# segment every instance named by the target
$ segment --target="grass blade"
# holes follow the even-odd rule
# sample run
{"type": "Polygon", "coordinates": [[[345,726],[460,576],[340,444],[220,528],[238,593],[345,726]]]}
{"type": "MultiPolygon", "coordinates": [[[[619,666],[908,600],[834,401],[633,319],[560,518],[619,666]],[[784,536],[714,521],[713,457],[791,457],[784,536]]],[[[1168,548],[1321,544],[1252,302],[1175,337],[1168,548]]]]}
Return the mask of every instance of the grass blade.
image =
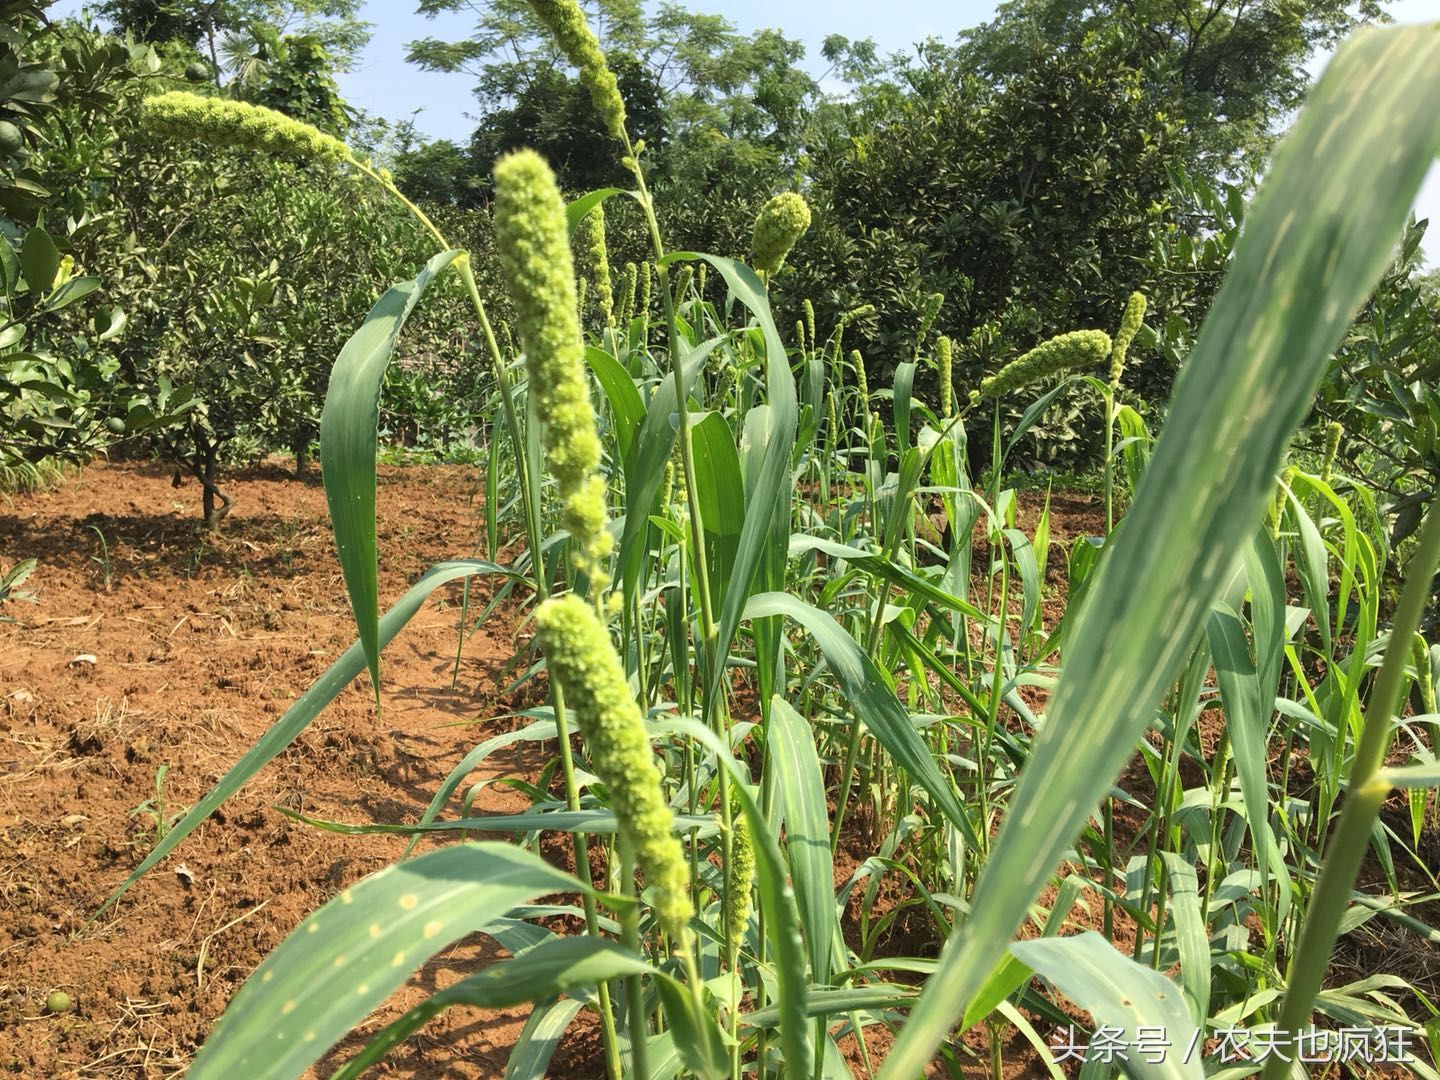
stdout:
{"type": "Polygon", "coordinates": [[[771,592],[753,596],[744,613],[750,619],[782,614],[805,628],[815,640],[857,716],[889,754],[930,796],[938,810],[963,832],[968,842],[979,846],[976,830],[953,788],[940,771],[925,742],[911,722],[910,717],[867,654],[830,614],[787,594],[771,592]]]}
{"type": "Polygon", "coordinates": [[[313,913],[259,966],[236,995],[188,1070],[191,1077],[298,1076],[400,986],[429,957],[512,907],[548,893],[587,891],[577,879],[550,866],[537,855],[508,844],[464,844],[443,848],[370,875],[313,913]]]}
{"type": "Polygon", "coordinates": [[[494,1009],[548,999],[581,987],[587,987],[618,977],[649,972],[649,966],[629,951],[613,943],[588,937],[554,937],[530,948],[516,958],[484,969],[437,993],[374,1035],[362,1051],[333,1076],[331,1080],[353,1080],[437,1015],[455,1005],[494,1009]]]}
{"type": "Polygon", "coordinates": [[[1092,931],[1074,937],[1037,939],[1013,944],[1010,951],[1082,1008],[1091,1013],[1097,1025],[1122,1031],[1114,1040],[1127,1046],[1125,1070],[1135,1080],[1204,1080],[1200,1046],[1187,1056],[1184,1033],[1196,1030],[1181,992],[1169,979],[1119,953],[1101,935],[1092,931]],[[1138,1030],[1144,1028],[1163,1030],[1173,1043],[1165,1048],[1160,1060],[1149,1059],[1137,1046],[1138,1030]]]}
{"type": "Polygon", "coordinates": [[[768,767],[774,770],[766,780],[775,785],[783,812],[786,840],[785,845],[803,927],[809,947],[812,983],[824,985],[830,981],[831,963],[838,928],[834,890],[833,860],[829,840],[829,814],[825,785],[811,729],[802,717],[778,694],[772,699],[767,737],[768,767]]]}
{"type": "Polygon", "coordinates": [[[359,329],[347,341],[333,366],[320,425],[320,459],[337,551],[375,693],[379,695],[378,560],[375,517],[378,404],[384,376],[402,327],[427,287],[461,252],[451,250],[434,255],[415,279],[392,286],[374,305],[359,329]]]}

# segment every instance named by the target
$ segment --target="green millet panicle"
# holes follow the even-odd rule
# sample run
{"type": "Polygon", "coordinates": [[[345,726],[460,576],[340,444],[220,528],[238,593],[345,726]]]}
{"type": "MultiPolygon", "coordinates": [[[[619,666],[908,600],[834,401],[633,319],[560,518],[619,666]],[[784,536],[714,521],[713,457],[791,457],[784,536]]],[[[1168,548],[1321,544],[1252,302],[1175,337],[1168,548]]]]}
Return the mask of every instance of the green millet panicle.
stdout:
{"type": "Polygon", "coordinates": [[[809,347],[812,351],[817,346],[816,315],[813,302],[807,297],[802,304],[806,327],[808,335],[809,347]]]}
{"type": "Polygon", "coordinates": [[[733,828],[731,846],[731,872],[732,894],[729,907],[726,935],[727,942],[738,943],[743,936],[749,921],[752,905],[752,892],[756,868],[753,843],[749,828],[748,820],[742,812],[735,812],[733,819],[733,828]]]}
{"type": "Polygon", "coordinates": [[[833,390],[826,393],[826,412],[830,435],[832,439],[839,439],[839,428],[837,407],[833,390]]]}
{"type": "Polygon", "coordinates": [[[557,480],[564,507],[564,522],[572,537],[578,565],[594,578],[597,595],[609,586],[602,569],[613,541],[606,529],[605,481],[598,473],[601,451],[585,370],[574,273],[567,233],[564,204],[550,168],[534,151],[522,150],[500,159],[495,166],[494,226],[502,267],[514,305],[530,383],[545,430],[544,443],[549,467],[557,480]]]}
{"type": "Polygon", "coordinates": [[[1417,632],[1412,642],[1412,655],[1417,675],[1417,686],[1420,693],[1422,714],[1434,714],[1438,711],[1435,678],[1432,666],[1430,648],[1424,637],[1417,632]]]}
{"type": "Polygon", "coordinates": [[[1281,523],[1289,489],[1297,472],[1295,466],[1287,466],[1280,475],[1267,517],[1267,527],[1272,539],[1278,539],[1281,523]]]}
{"type": "Polygon", "coordinates": [[[755,222],[752,243],[752,264],[756,270],[772,275],[779,270],[793,246],[809,227],[811,220],[810,210],[803,197],[794,193],[783,193],[772,198],[761,211],[755,222]]]}
{"type": "Polygon", "coordinates": [[[798,345],[803,354],[806,350],[806,333],[803,319],[797,319],[795,325],[795,334],[798,345]]]}
{"type": "Polygon", "coordinates": [[[1118,330],[1112,344],[1109,384],[1112,390],[1118,389],[1122,378],[1127,358],[1128,348],[1141,327],[1147,307],[1147,300],[1143,293],[1136,291],[1131,294],[1127,301],[1118,330]]]}
{"type": "Polygon", "coordinates": [[[547,660],[550,677],[560,685],[587,745],[593,771],[607,787],[623,839],[629,844],[652,892],[654,911],[664,931],[683,949],[691,936],[688,925],[693,912],[689,889],[689,873],[683,847],[674,831],[673,813],[664,796],[646,728],[608,634],[589,605],[573,594],[544,601],[535,612],[536,635],[547,660]]]}
{"type": "Polygon", "coordinates": [[[605,231],[605,217],[602,203],[598,205],[580,221],[575,234],[575,244],[587,263],[594,281],[597,306],[606,325],[614,325],[613,310],[614,301],[605,231]]]}
{"type": "Polygon", "coordinates": [[[707,280],[708,263],[701,262],[697,273],[696,284],[697,294],[703,300],[705,295],[707,280]]]}
{"type": "Polygon", "coordinates": [[[934,324],[943,305],[945,297],[943,293],[938,292],[927,295],[921,310],[921,321],[917,341],[917,345],[924,342],[934,324]]]}
{"type": "Polygon", "coordinates": [[[530,6],[571,64],[579,70],[581,82],[589,91],[596,109],[600,112],[611,135],[623,141],[625,134],[626,110],[615,75],[609,68],[602,50],[581,9],[575,0],[530,0],[530,6]]]}
{"type": "Polygon", "coordinates": [[[623,271],[621,281],[620,319],[621,325],[628,325],[635,313],[635,297],[638,274],[635,262],[627,262],[623,271]]]}
{"type": "Polygon", "coordinates": [[[1322,479],[1327,485],[1330,481],[1344,431],[1342,424],[1337,421],[1332,421],[1327,427],[1322,472],[1322,479]]]}
{"type": "Polygon", "coordinates": [[[948,336],[941,335],[936,342],[936,355],[941,395],[941,416],[947,420],[954,414],[954,392],[952,380],[953,354],[952,342],[948,336]]]}
{"type": "Polygon", "coordinates": [[[857,385],[864,403],[865,409],[868,413],[870,400],[867,375],[864,361],[859,349],[852,349],[850,356],[851,363],[856,373],[857,385]]]}
{"type": "Polygon", "coordinates": [[[228,146],[338,164],[355,164],[356,158],[344,142],[313,127],[274,110],[241,102],[180,91],[172,91],[145,99],[140,106],[141,125],[151,131],[172,138],[196,141],[215,146],[228,146]]]}
{"type": "Polygon", "coordinates": [[[684,265],[677,274],[674,289],[675,301],[677,305],[685,300],[694,277],[694,268],[689,265],[684,265]]]}
{"type": "Polygon", "coordinates": [[[651,306],[652,291],[651,264],[647,261],[640,264],[639,271],[640,278],[639,283],[639,299],[637,313],[643,318],[648,318],[651,306]]]}
{"type": "Polygon", "coordinates": [[[972,401],[979,397],[996,398],[1050,376],[1074,370],[1098,366],[1110,353],[1112,343],[1108,334],[1098,330],[1072,331],[1049,339],[1005,366],[993,376],[984,380],[977,395],[972,393],[972,401]]]}

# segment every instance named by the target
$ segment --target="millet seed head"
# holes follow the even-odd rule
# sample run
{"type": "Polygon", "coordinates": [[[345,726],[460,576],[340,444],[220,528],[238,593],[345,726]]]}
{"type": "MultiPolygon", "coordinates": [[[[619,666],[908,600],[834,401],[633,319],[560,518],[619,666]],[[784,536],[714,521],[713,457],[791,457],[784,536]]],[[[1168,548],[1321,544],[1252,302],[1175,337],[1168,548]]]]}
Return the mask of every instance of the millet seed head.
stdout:
{"type": "Polygon", "coordinates": [[[1142,325],[1147,306],[1147,300],[1143,293],[1136,291],[1131,294],[1127,301],[1118,330],[1112,344],[1109,384],[1113,390],[1119,387],[1126,363],[1129,347],[1142,325]]]}
{"type": "Polygon", "coordinates": [[[623,839],[631,846],[652,895],[655,913],[663,929],[677,944],[687,942],[692,909],[688,866],[682,845],[674,830],[673,812],[665,798],[645,725],[609,636],[591,606],[574,594],[545,600],[534,613],[538,641],[546,657],[550,676],[563,690],[589,751],[591,768],[607,788],[623,839]]]}
{"type": "Polygon", "coordinates": [[[1050,376],[1081,369],[1099,366],[1111,351],[1112,342],[1108,334],[1098,330],[1072,331],[1049,339],[1005,366],[993,376],[983,381],[979,393],[981,397],[996,398],[1050,376]]]}
{"type": "Polygon", "coordinates": [[[581,81],[589,91],[594,105],[601,114],[611,135],[622,140],[625,136],[626,110],[615,75],[608,67],[604,54],[579,5],[573,0],[529,0],[532,9],[571,64],[579,70],[581,81]]]}
{"type": "Polygon", "coordinates": [[[350,148],[342,141],[314,127],[274,110],[242,102],[179,91],[172,91],[147,98],[139,104],[142,125],[152,131],[173,139],[199,142],[213,146],[227,146],[298,158],[340,164],[355,164],[356,160],[350,148]]]}
{"type": "Polygon", "coordinates": [[[811,212],[804,198],[795,193],[783,193],[772,198],[757,216],[752,241],[752,264],[756,270],[771,274],[779,270],[793,246],[809,227],[811,222],[811,212]]]}
{"type": "Polygon", "coordinates": [[[538,154],[524,149],[500,159],[495,166],[494,225],[502,269],[513,301],[530,384],[539,417],[545,425],[544,443],[549,467],[557,480],[579,565],[593,576],[602,577],[601,568],[612,542],[605,528],[604,480],[598,474],[601,452],[585,369],[575,279],[567,231],[564,205],[553,172],[538,154]]]}

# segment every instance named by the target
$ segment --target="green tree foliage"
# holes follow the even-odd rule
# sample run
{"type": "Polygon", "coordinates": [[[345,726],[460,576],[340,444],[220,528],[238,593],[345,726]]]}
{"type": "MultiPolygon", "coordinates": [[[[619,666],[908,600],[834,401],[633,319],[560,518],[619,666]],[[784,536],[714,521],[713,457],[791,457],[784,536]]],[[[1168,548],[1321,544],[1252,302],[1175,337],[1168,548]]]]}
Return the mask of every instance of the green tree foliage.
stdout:
{"type": "Polygon", "coordinates": [[[1192,170],[1214,180],[1224,171],[1254,173],[1287,117],[1301,104],[1311,78],[1304,65],[1315,53],[1333,47],[1359,23],[1384,18],[1381,0],[1302,0],[1280,4],[1258,4],[1238,0],[1011,0],[1001,5],[994,20],[964,34],[958,59],[988,82],[999,86],[1029,71],[1037,59],[1059,51],[1101,49],[1110,64],[1139,73],[1148,95],[1165,101],[1168,113],[1181,123],[1192,170]]]}
{"type": "Polygon", "coordinates": [[[1426,225],[1411,223],[1397,256],[1334,359],[1321,390],[1316,419],[1338,421],[1342,430],[1339,471],[1362,476],[1367,484],[1376,488],[1395,516],[1390,542],[1397,545],[1417,530],[1425,506],[1433,504],[1440,485],[1440,282],[1436,273],[1423,274],[1420,246],[1426,225]]]}
{"type": "Polygon", "coordinates": [[[955,376],[962,392],[1034,343],[1074,327],[1111,328],[1131,291],[1149,286],[1144,261],[1151,251],[1151,232],[1173,219],[1168,170],[1174,126],[1156,107],[1137,72],[1112,66],[1103,48],[1052,52],[1003,85],[988,84],[961,65],[958,52],[931,42],[917,61],[892,73],[896,81],[875,88],[851,104],[833,106],[808,160],[819,215],[815,233],[801,241],[794,291],[815,297],[828,323],[861,303],[874,303],[883,315],[859,332],[874,376],[913,356],[913,327],[928,294],[939,291],[947,297],[937,328],[956,341],[955,376]]]}
{"type": "Polygon", "coordinates": [[[148,48],[131,50],[113,39],[43,22],[39,3],[22,2],[6,6],[0,44],[0,218],[0,487],[34,486],[44,481],[55,463],[82,461],[124,434],[135,434],[167,422],[188,406],[188,395],[167,384],[142,391],[120,377],[114,344],[125,332],[128,316],[83,253],[87,237],[96,231],[101,206],[85,181],[105,171],[94,167],[92,130],[105,127],[105,114],[135,82],[136,66],[151,70],[158,62],[148,48]]]}
{"type": "MultiPolygon", "coordinates": [[[[603,128],[589,92],[574,75],[556,66],[546,65],[519,89],[512,106],[483,115],[470,143],[468,169],[472,176],[488,179],[493,164],[503,154],[526,147],[539,151],[555,170],[566,190],[582,191],[627,183],[629,178],[613,149],[614,141],[603,128]]],[[[667,140],[665,120],[659,88],[651,74],[636,61],[620,57],[612,65],[628,110],[630,132],[644,141],[648,152],[663,150],[667,140]]]]}
{"type": "MultiPolygon", "coordinates": [[[[647,167],[656,191],[665,191],[672,222],[723,217],[715,211],[743,190],[767,198],[777,176],[795,167],[801,152],[807,105],[819,91],[813,79],[799,67],[804,47],[774,30],[742,35],[724,17],[697,13],[670,2],[648,12],[632,0],[600,0],[586,7],[626,101],[631,133],[645,142],[647,167]],[[683,198],[698,184],[709,211],[693,216],[683,198]]],[[[484,178],[497,155],[525,144],[544,152],[567,189],[580,190],[624,181],[594,108],[524,0],[501,0],[484,8],[470,37],[454,42],[429,37],[410,43],[410,59],[426,70],[467,72],[475,76],[477,98],[486,105],[471,148],[475,175],[484,178]]],[[[419,10],[428,16],[463,8],[460,0],[426,0],[419,10]]],[[[403,157],[397,164],[397,176],[408,172],[403,157]]],[[[748,223],[754,212],[740,214],[748,223]]]]}
{"type": "Polygon", "coordinates": [[[343,100],[333,76],[334,61],[320,38],[315,34],[283,35],[267,24],[252,24],[245,34],[232,35],[226,39],[225,50],[229,66],[235,73],[232,90],[242,100],[276,110],[342,138],[351,127],[353,114],[343,100]]]}
{"type": "Polygon", "coordinates": [[[370,24],[358,17],[361,0],[103,0],[96,12],[121,36],[128,34],[138,40],[158,44],[178,41],[207,54],[217,74],[221,65],[221,44],[227,34],[246,34],[254,25],[273,27],[277,33],[293,32],[314,37],[345,68],[369,39],[370,24]]]}

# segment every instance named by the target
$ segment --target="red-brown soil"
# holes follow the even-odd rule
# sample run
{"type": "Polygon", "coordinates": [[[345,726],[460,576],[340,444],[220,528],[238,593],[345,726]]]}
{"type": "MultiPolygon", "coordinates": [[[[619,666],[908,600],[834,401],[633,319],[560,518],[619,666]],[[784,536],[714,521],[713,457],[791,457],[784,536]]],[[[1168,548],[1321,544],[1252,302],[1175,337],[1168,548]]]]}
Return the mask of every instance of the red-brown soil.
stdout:
{"type": "MultiPolygon", "coordinates": [[[[295,823],[271,809],[276,805],[352,823],[414,821],[452,765],[478,741],[476,727],[447,725],[509,711],[501,691],[512,683],[514,610],[503,608],[463,648],[457,690],[449,690],[459,609],[457,587],[439,590],[385,653],[381,714],[364,677],[347,688],[295,743],[93,925],[83,926],[153,843],[153,821],[135,809],[154,796],[157,769],[169,765],[163,788],[167,816],[194,803],[355,637],[318,479],[301,483],[274,466],[247,470],[226,487],[236,504],[218,536],[199,529],[197,486],[172,487],[170,471],[158,466],[99,463],[52,491],[0,501],[0,562],[35,556],[41,564],[26,586],[39,602],[5,605],[17,624],[0,627],[0,1069],[22,1076],[168,1076],[182,1070],[225,1004],[256,964],[306,915],[348,884],[396,859],[405,843],[400,837],[335,835],[295,823]],[[67,1016],[46,1016],[45,997],[59,988],[76,1003],[67,1016]],[[111,578],[107,590],[100,538],[104,534],[111,578]]],[[[392,602],[430,564],[474,549],[473,473],[457,466],[380,470],[381,606],[392,602]]],[[[400,1049],[389,1069],[417,1077],[498,1076],[525,1017],[525,1010],[490,1016],[461,1009],[400,1049]]],[[[498,954],[489,938],[472,938],[438,956],[380,1016],[389,1018],[498,954]]],[[[488,599],[494,586],[479,578],[471,598],[488,599]]],[[[536,765],[511,756],[503,765],[530,773],[536,765]]],[[[506,800],[501,787],[485,797],[499,810],[506,800]]]]}

